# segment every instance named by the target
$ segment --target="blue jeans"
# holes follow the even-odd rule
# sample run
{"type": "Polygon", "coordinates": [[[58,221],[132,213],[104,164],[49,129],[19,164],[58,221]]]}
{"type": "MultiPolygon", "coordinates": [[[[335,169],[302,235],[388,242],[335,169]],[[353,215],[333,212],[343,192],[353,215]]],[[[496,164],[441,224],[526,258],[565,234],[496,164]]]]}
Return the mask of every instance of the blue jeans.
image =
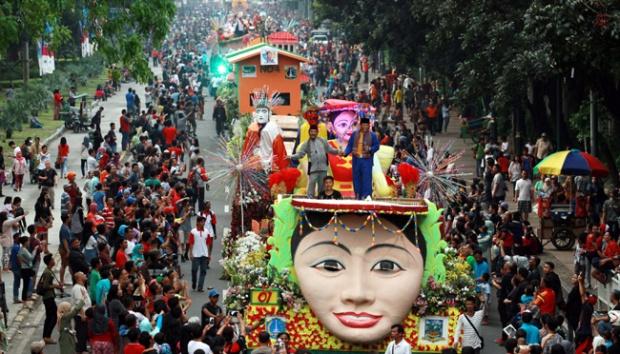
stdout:
{"type": "Polygon", "coordinates": [[[13,300],[15,301],[19,300],[19,291],[21,280],[21,273],[19,269],[17,270],[12,270],[14,278],[13,283],[13,300]]]}
{"type": "Polygon", "coordinates": [[[201,257],[192,257],[191,277],[192,285],[192,289],[196,289],[196,279],[198,268],[200,268],[200,272],[198,281],[198,285],[197,290],[203,290],[204,284],[204,280],[206,276],[208,263],[208,257],[203,256],[201,257]]]}

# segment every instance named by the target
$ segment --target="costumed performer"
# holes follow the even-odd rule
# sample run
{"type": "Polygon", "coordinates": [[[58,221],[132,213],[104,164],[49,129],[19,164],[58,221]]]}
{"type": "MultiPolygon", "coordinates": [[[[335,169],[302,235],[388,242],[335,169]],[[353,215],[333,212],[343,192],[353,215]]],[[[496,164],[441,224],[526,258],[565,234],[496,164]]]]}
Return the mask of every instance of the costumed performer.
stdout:
{"type": "Polygon", "coordinates": [[[374,154],[379,150],[379,142],[376,134],[370,130],[370,122],[368,118],[362,118],[360,121],[360,127],[358,131],[354,132],[349,140],[346,148],[342,155],[343,156],[353,155],[352,166],[353,180],[353,184],[356,198],[362,200],[372,195],[372,170],[374,154]]]}
{"type": "Polygon", "coordinates": [[[262,89],[254,91],[251,96],[253,105],[256,109],[253,115],[254,121],[248,128],[242,151],[244,152],[254,151],[254,155],[259,156],[261,161],[262,168],[267,172],[274,171],[278,171],[288,167],[287,153],[285,148],[283,136],[281,128],[274,122],[270,121],[271,115],[271,108],[279,103],[280,99],[277,93],[269,96],[267,87],[262,89]]]}
{"type": "MultiPolygon", "coordinates": [[[[300,146],[309,139],[309,129],[311,125],[316,125],[318,128],[318,137],[322,138],[326,140],[328,139],[327,127],[325,123],[321,122],[319,118],[319,108],[315,106],[311,106],[306,109],[303,115],[304,120],[299,129],[293,153],[297,153],[300,146]]],[[[307,194],[306,187],[308,183],[308,157],[303,158],[299,159],[297,167],[302,173],[301,177],[299,178],[297,187],[294,194],[307,194]]]]}
{"type": "Polygon", "coordinates": [[[284,169],[277,172],[272,173],[269,177],[268,181],[270,190],[273,200],[277,200],[276,199],[278,195],[291,194],[293,191],[301,174],[301,173],[297,168],[288,167],[284,169]]]}
{"type": "Polygon", "coordinates": [[[290,160],[299,160],[307,155],[309,159],[307,193],[308,198],[313,198],[322,193],[323,191],[323,180],[327,175],[328,163],[327,154],[338,155],[341,151],[328,144],[326,139],[318,137],[319,129],[316,125],[309,126],[309,133],[310,139],[302,145],[296,154],[290,156],[290,160]]]}

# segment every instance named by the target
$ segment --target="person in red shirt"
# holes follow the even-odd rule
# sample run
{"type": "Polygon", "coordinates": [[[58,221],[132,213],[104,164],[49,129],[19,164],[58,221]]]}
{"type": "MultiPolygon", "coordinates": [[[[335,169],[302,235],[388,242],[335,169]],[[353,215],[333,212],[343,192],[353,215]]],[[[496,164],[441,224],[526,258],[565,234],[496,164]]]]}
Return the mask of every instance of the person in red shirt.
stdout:
{"type": "Polygon", "coordinates": [[[535,297],[533,304],[538,306],[541,315],[548,314],[553,315],[555,314],[556,300],[555,293],[552,288],[547,287],[547,277],[544,277],[540,283],[540,287],[535,297]]]}
{"type": "Polygon", "coordinates": [[[116,268],[121,269],[123,269],[125,265],[128,260],[127,256],[125,252],[128,246],[127,240],[123,240],[123,241],[120,248],[117,252],[115,259],[115,264],[116,268]]]}
{"type": "Polygon", "coordinates": [[[127,113],[126,109],[123,109],[120,118],[120,131],[122,136],[121,147],[122,145],[122,150],[125,151],[130,141],[131,126],[131,122],[128,116],[127,117],[127,113]]]}
{"type": "Polygon", "coordinates": [[[618,245],[617,241],[608,230],[603,236],[602,241],[602,247],[597,251],[597,256],[592,259],[592,264],[595,268],[592,272],[592,276],[604,283],[606,283],[609,276],[614,268],[620,264],[620,248],[618,245]]]}
{"type": "Polygon", "coordinates": [[[438,117],[439,113],[439,109],[437,105],[433,102],[431,101],[427,107],[426,108],[426,115],[428,119],[428,125],[430,129],[431,135],[434,135],[437,130],[438,132],[438,127],[439,121],[438,117]]]}
{"type": "Polygon", "coordinates": [[[59,161],[61,165],[60,172],[60,178],[63,179],[67,171],[67,166],[69,154],[69,146],[67,142],[67,140],[64,136],[60,138],[60,143],[58,146],[58,161],[59,161]]]}
{"type": "Polygon", "coordinates": [[[55,89],[53,92],[54,107],[53,118],[55,120],[59,120],[60,116],[59,118],[62,102],[63,102],[63,98],[61,94],[59,89],[55,89]]]}
{"type": "Polygon", "coordinates": [[[501,154],[500,154],[499,158],[498,156],[497,162],[499,165],[500,172],[506,176],[508,175],[508,172],[510,161],[505,155],[501,154]]]}
{"type": "Polygon", "coordinates": [[[176,129],[172,124],[171,120],[167,120],[164,124],[165,127],[163,128],[162,133],[166,147],[170,146],[175,139],[176,139],[177,133],[176,129]]]}
{"type": "Polygon", "coordinates": [[[124,354],[142,354],[145,348],[142,344],[138,343],[138,339],[141,331],[137,328],[132,328],[128,331],[127,335],[129,342],[124,349],[124,354]]]}
{"type": "Polygon", "coordinates": [[[95,352],[102,353],[118,353],[119,351],[118,331],[112,319],[108,318],[106,315],[106,305],[97,305],[95,309],[93,319],[89,320],[88,327],[88,336],[92,350],[95,352]]]}

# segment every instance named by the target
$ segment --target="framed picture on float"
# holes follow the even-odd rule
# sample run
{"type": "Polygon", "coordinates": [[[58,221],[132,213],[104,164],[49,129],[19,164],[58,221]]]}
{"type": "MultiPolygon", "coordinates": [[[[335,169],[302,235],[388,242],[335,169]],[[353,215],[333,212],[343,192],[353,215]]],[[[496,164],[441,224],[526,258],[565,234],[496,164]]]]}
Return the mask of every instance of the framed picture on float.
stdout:
{"type": "Polygon", "coordinates": [[[266,47],[265,47],[261,49],[260,60],[260,65],[263,66],[278,65],[278,52],[276,48],[266,47]]]}
{"type": "Polygon", "coordinates": [[[285,78],[291,80],[296,79],[298,75],[298,71],[297,66],[291,65],[289,66],[285,66],[285,78]]]}
{"type": "Polygon", "coordinates": [[[420,324],[418,342],[419,345],[449,345],[448,317],[438,316],[428,316],[420,319],[420,324]]]}

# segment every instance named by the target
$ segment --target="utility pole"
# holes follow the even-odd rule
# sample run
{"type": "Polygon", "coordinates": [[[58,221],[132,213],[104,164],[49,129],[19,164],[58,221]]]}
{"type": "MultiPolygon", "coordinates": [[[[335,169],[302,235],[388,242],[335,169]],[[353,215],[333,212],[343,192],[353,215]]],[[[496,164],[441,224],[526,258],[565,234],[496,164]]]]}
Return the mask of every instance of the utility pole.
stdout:
{"type": "Polygon", "coordinates": [[[556,125],[555,129],[556,131],[556,150],[558,151],[562,150],[561,141],[561,120],[562,116],[561,111],[561,77],[558,77],[556,83],[556,103],[555,101],[556,125]]]}
{"type": "Polygon", "coordinates": [[[595,156],[597,155],[597,144],[598,122],[596,114],[596,110],[593,90],[591,88],[589,93],[590,101],[590,153],[595,156]]]}

